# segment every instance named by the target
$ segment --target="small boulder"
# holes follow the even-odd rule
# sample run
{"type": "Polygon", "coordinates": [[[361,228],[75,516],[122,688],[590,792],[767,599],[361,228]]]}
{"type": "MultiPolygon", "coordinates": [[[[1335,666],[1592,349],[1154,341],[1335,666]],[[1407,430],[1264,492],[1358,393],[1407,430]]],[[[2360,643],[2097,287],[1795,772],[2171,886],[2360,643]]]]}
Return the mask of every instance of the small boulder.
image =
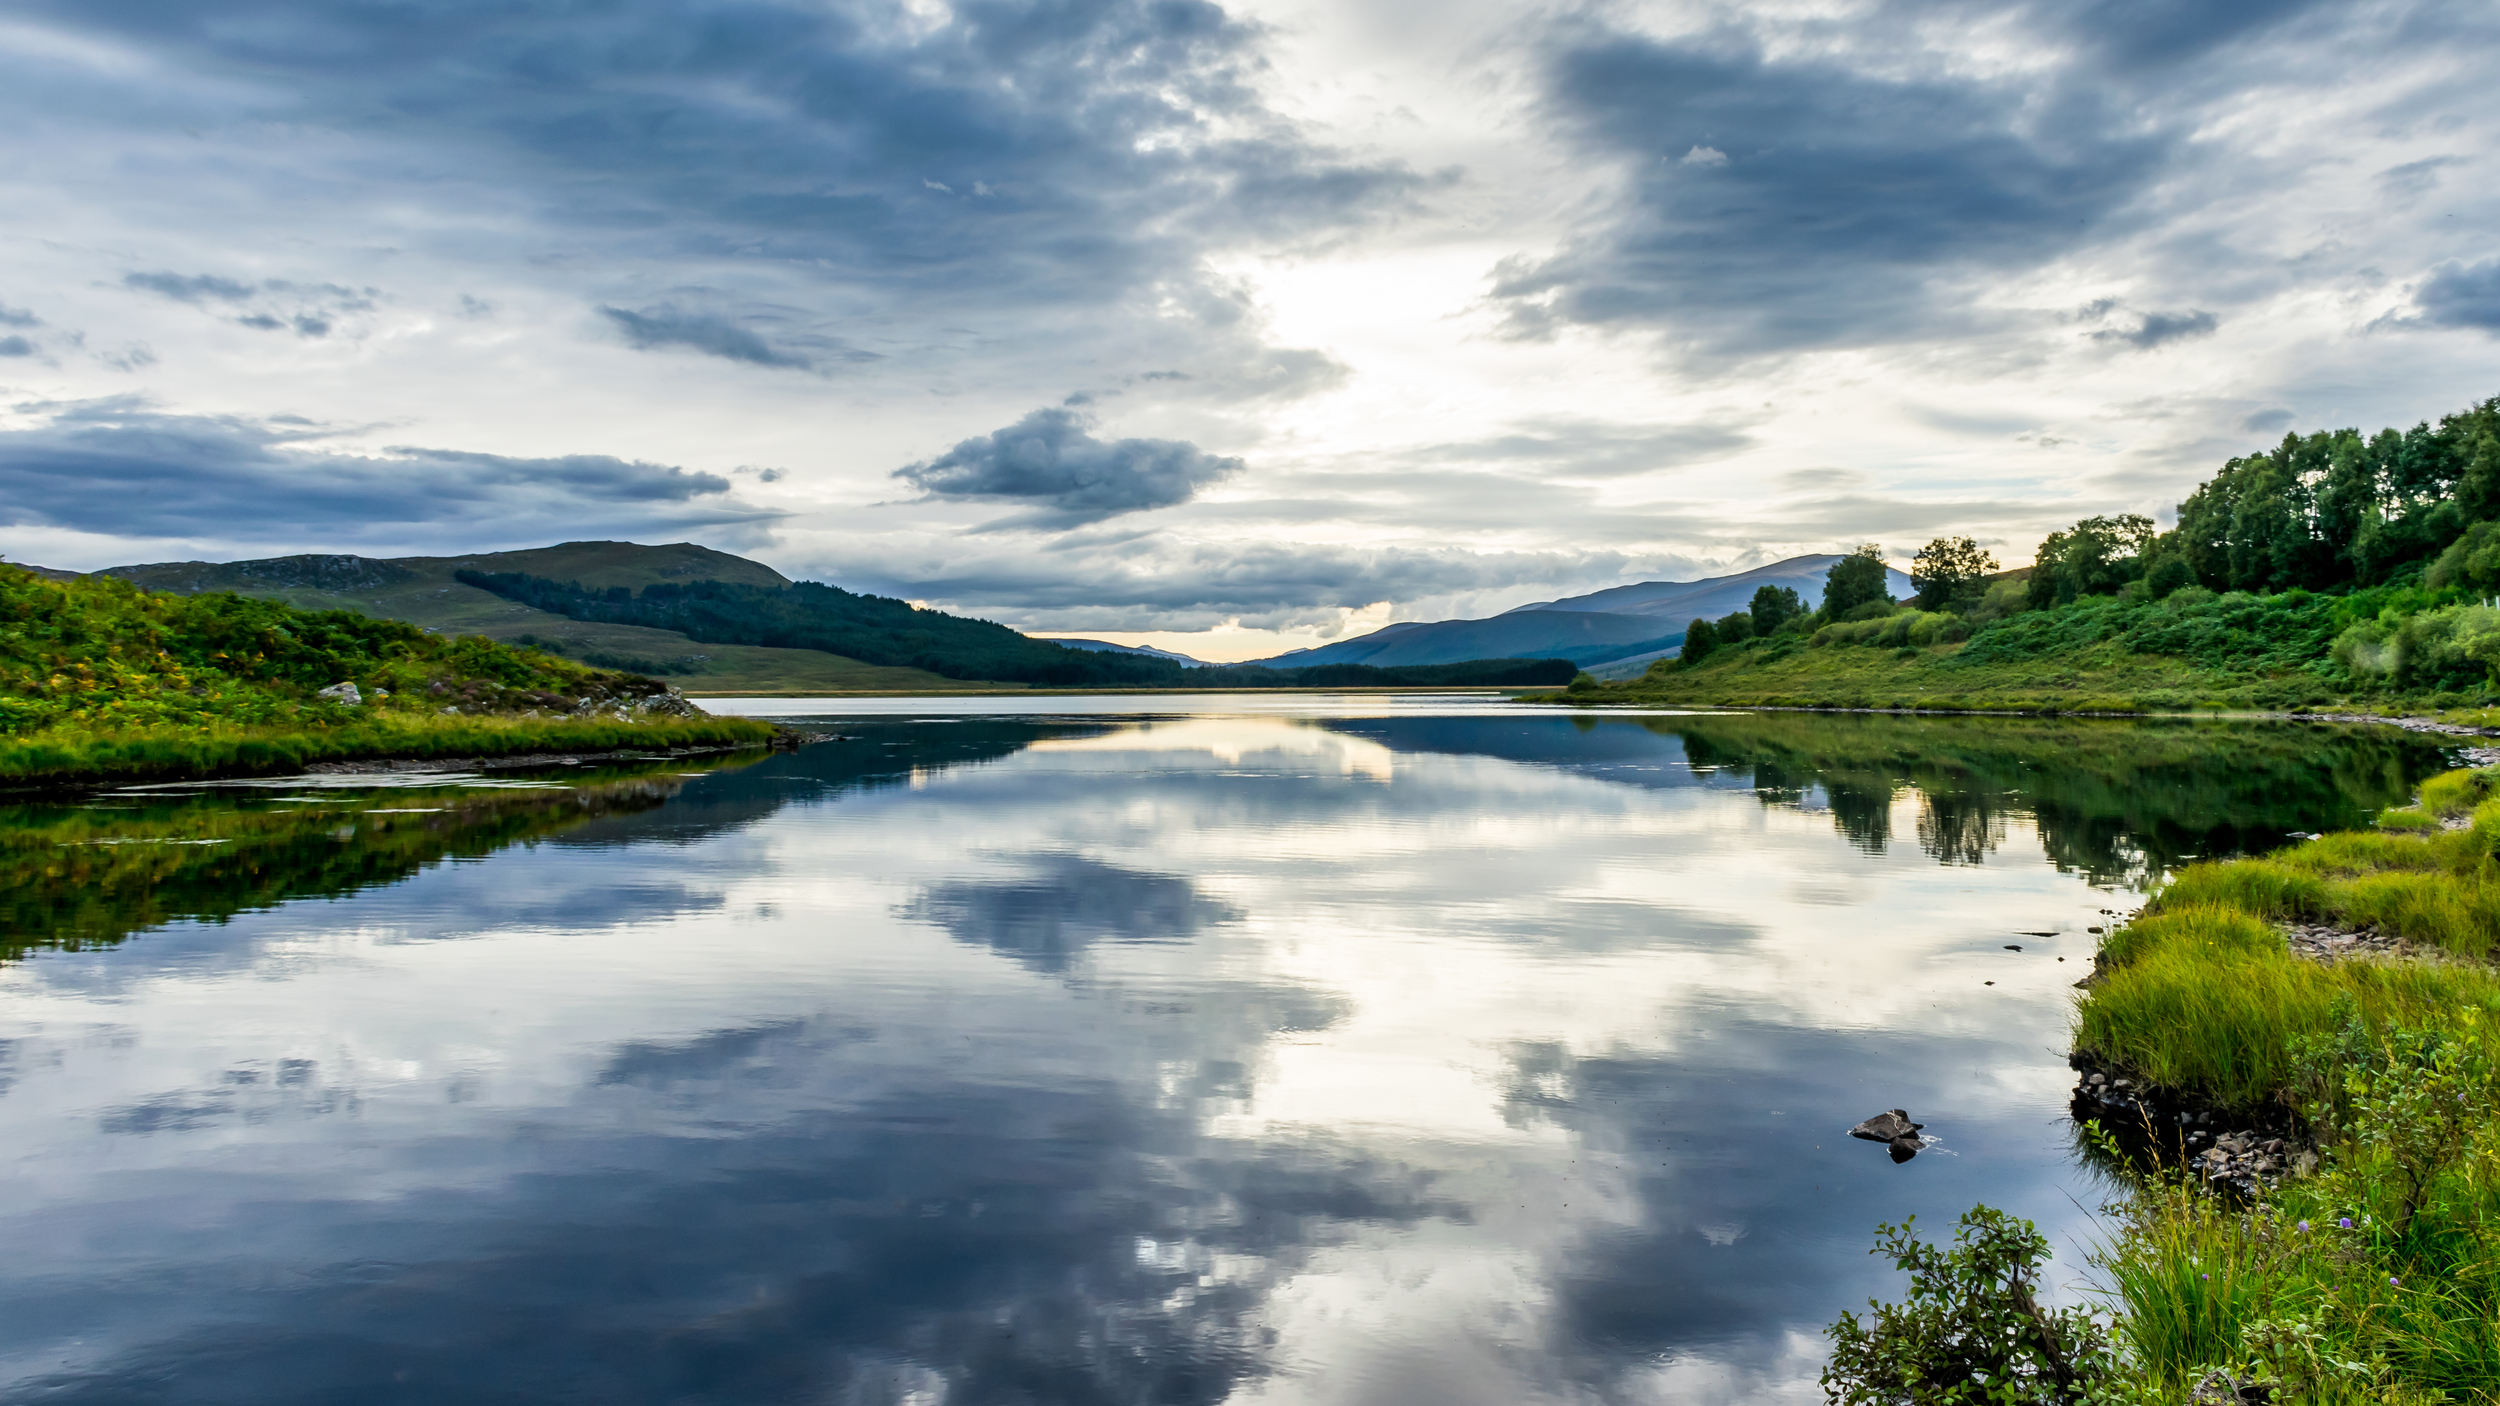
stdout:
{"type": "Polygon", "coordinates": [[[317,691],[315,696],[320,699],[338,703],[348,706],[359,706],[363,700],[357,685],[352,682],[341,682],[317,691]]]}
{"type": "Polygon", "coordinates": [[[1924,1125],[1911,1121],[1905,1110],[1893,1109],[1870,1117],[1852,1128],[1849,1135],[1856,1138],[1893,1144],[1896,1161],[1908,1159],[1902,1155],[1902,1145],[1905,1141],[1912,1153],[1923,1144],[1917,1134],[1924,1125]]]}

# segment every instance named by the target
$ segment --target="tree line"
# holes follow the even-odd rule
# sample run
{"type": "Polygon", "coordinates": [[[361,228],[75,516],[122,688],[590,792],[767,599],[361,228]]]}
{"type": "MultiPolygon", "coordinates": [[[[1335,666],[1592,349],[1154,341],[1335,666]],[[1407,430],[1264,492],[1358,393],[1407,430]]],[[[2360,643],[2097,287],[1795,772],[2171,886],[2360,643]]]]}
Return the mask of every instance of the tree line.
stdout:
{"type": "MultiPolygon", "coordinates": [[[[1994,558],[1969,537],[1937,538],[1919,550],[1910,573],[1919,610],[1954,614],[1978,623],[2018,609],[2040,610],[2094,597],[2162,600],[2191,585],[2219,593],[2337,593],[2418,587],[2445,599],[2500,593],[2500,397],[2404,430],[2289,432],[2274,449],[2231,459],[2178,505],[2176,526],[2166,531],[2144,514],[2095,515],[2044,538],[2016,596],[1994,558]]],[[[1794,592],[1765,586],[1747,610],[1689,624],[1681,657],[1689,664],[1728,644],[1891,613],[1880,549],[1870,543],[1832,566],[1821,605],[1806,611],[1794,592]]],[[[2337,645],[2357,671],[2410,676],[2437,659],[2445,673],[2472,674],[2471,649],[2426,639],[2407,651],[2399,620],[2341,625],[2352,638],[2337,645]]],[[[2428,598],[2394,607],[2405,618],[2430,613],[2428,598]]],[[[2415,632],[2456,623],[2444,618],[2414,627],[2415,632]]]]}
{"type": "Polygon", "coordinates": [[[2500,586],[2500,551],[2493,551],[2500,513],[2500,397],[2407,429],[2388,428],[2366,438],[2357,428],[2290,434],[2269,451],[2233,458],[2178,505],[2176,526],[2165,532],[2140,514],[2089,518],[2043,540],[2030,581],[2029,602],[2036,607],[2122,592],[2138,580],[2155,600],[2189,584],[2221,592],[2339,591],[2411,582],[2485,589],[2500,586]]]}

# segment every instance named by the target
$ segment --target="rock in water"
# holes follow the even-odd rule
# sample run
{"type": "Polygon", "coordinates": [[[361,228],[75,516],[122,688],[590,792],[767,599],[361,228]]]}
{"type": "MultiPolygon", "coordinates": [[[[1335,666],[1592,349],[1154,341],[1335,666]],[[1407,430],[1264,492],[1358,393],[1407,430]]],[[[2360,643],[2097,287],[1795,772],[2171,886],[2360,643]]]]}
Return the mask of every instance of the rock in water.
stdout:
{"type": "Polygon", "coordinates": [[[1890,1140],[1889,1145],[1891,1161],[1897,1164],[1911,1160],[1923,1146],[1923,1141],[1915,1132],[1890,1140]]]}
{"type": "Polygon", "coordinates": [[[1906,1137],[1917,1143],[1916,1135],[1924,1125],[1910,1120],[1905,1110],[1893,1109],[1864,1120],[1849,1131],[1851,1136],[1869,1141],[1890,1142],[1906,1137]]]}

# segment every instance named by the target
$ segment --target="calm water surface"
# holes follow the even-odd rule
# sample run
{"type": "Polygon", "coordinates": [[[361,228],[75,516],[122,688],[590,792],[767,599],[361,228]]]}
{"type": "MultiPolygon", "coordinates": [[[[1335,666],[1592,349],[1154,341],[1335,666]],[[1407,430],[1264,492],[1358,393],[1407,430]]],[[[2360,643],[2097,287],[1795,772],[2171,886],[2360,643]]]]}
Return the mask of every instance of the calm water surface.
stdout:
{"type": "Polygon", "coordinates": [[[2181,859],[2267,846],[2398,800],[2442,755],[2401,733],[2303,727],[1756,716],[1569,716],[1467,699],[1189,699],[727,704],[840,733],[795,755],[515,776],[161,788],[0,806],[8,945],[0,950],[0,1373],[8,1399],[71,1402],[1483,1403],[1814,1400],[1822,1324],[1890,1284],[1865,1253],[1879,1220],[1943,1225],[1980,1199],[2040,1221],[2073,1284],[2096,1193],[2070,1146],[2063,1029],[2098,926],[2181,859]],[[1887,1106],[1907,1106],[1942,1144],[1902,1166],[1844,1129],[1887,1106]]]}

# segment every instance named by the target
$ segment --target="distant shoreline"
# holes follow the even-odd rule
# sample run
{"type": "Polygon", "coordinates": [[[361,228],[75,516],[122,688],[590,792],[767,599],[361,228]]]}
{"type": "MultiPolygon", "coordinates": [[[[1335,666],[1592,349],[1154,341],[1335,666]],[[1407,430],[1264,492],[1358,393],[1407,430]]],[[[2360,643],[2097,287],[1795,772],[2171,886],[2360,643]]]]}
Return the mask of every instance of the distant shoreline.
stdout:
{"type": "Polygon", "coordinates": [[[1519,686],[1459,685],[1428,686],[1172,687],[1029,688],[1011,687],[948,689],[785,691],[707,690],[680,689],[688,699],[750,698],[763,699],[875,698],[1042,697],[1160,695],[1191,696],[1214,694],[1256,696],[1307,694],[1349,694],[1380,695],[1482,693],[1517,697],[1561,693],[1559,685],[1519,686]]]}

